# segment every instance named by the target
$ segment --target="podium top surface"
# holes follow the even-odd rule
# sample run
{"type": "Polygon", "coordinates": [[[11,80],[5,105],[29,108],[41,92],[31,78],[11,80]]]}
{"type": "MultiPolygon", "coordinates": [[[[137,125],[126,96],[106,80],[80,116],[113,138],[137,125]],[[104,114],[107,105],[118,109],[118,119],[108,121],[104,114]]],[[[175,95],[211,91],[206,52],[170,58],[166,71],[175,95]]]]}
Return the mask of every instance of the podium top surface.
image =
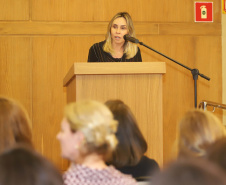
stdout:
{"type": "Polygon", "coordinates": [[[162,74],[166,73],[166,67],[165,62],[97,62],[91,63],[77,62],[72,65],[72,66],[67,73],[63,80],[63,86],[67,86],[67,85],[72,78],[76,75],[92,75],[97,74],[95,75],[118,74],[162,74]]]}

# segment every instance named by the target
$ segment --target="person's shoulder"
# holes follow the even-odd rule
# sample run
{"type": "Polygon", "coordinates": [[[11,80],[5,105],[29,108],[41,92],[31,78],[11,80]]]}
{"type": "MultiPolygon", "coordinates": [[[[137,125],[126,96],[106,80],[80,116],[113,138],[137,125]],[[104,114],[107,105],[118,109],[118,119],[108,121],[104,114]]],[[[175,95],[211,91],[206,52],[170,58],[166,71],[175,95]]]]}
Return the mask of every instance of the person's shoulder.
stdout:
{"type": "Polygon", "coordinates": [[[125,174],[116,169],[114,168],[116,167],[110,166],[108,167],[110,172],[114,179],[118,179],[119,181],[120,183],[121,181],[120,185],[121,185],[122,182],[122,185],[126,184],[131,185],[137,184],[136,183],[136,181],[131,175],[125,174]]]}
{"type": "Polygon", "coordinates": [[[150,164],[158,164],[155,160],[148,157],[144,155],[145,156],[142,156],[141,160],[143,163],[150,164]]]}
{"type": "Polygon", "coordinates": [[[98,44],[102,46],[103,46],[106,41],[105,40],[98,43],[98,44]]]}
{"type": "Polygon", "coordinates": [[[146,156],[143,156],[140,161],[139,163],[139,167],[143,167],[143,169],[147,169],[145,170],[150,171],[150,174],[154,173],[160,170],[159,163],[158,165],[157,161],[146,156]]]}
{"type": "Polygon", "coordinates": [[[102,51],[103,50],[103,46],[105,42],[106,41],[100,41],[102,42],[95,43],[91,46],[89,50],[91,51],[89,52],[96,52],[101,50],[102,51]]]}
{"type": "Polygon", "coordinates": [[[90,47],[103,47],[103,46],[105,42],[105,40],[97,43],[95,43],[90,47]]]}

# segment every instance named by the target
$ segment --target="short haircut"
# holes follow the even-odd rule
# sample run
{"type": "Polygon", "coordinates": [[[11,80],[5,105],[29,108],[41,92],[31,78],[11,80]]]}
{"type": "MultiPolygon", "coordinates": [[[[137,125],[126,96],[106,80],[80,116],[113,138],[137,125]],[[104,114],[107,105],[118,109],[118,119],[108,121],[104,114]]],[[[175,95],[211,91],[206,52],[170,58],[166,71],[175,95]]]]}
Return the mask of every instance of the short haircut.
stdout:
{"type": "Polygon", "coordinates": [[[225,174],[222,170],[212,163],[208,162],[201,158],[202,159],[196,158],[188,158],[183,160],[179,160],[175,162],[170,165],[165,169],[154,177],[151,184],[158,185],[210,185],[225,185],[226,183],[225,174]]]}
{"type": "Polygon", "coordinates": [[[117,127],[118,122],[114,120],[113,116],[110,110],[104,104],[97,101],[89,100],[76,101],[78,102],[69,103],[65,108],[65,117],[70,125],[72,131],[80,131],[84,134],[85,138],[84,149],[85,147],[84,153],[90,153],[94,152],[106,156],[110,155],[115,148],[117,144],[117,140],[115,134],[117,127]]]}
{"type": "Polygon", "coordinates": [[[2,152],[6,149],[12,147],[16,144],[20,144],[19,143],[28,145],[28,146],[32,147],[32,139],[31,124],[27,113],[25,109],[20,104],[15,101],[8,98],[2,97],[0,97],[0,153],[2,152]]]}
{"type": "Polygon", "coordinates": [[[214,142],[218,139],[219,139],[225,136],[225,129],[223,125],[217,117],[210,112],[196,109],[190,111],[186,113],[182,119],[179,124],[179,136],[178,140],[179,144],[178,146],[179,152],[179,157],[188,156],[198,157],[205,156],[206,154],[206,149],[214,142]]]}
{"type": "Polygon", "coordinates": [[[57,170],[55,166],[46,159],[39,154],[35,152],[35,151],[23,146],[17,146],[8,150],[7,150],[0,155],[0,184],[3,185],[40,185],[63,185],[63,181],[61,173],[57,170]]]}
{"type": "Polygon", "coordinates": [[[113,153],[112,161],[109,163],[111,163],[117,167],[130,166],[136,165],[147,150],[147,144],[139,128],[136,120],[131,110],[130,109],[123,101],[119,100],[110,100],[105,103],[113,113],[114,117],[118,122],[119,123],[117,132],[116,133],[117,138],[119,142],[114,152],[113,153]]]}

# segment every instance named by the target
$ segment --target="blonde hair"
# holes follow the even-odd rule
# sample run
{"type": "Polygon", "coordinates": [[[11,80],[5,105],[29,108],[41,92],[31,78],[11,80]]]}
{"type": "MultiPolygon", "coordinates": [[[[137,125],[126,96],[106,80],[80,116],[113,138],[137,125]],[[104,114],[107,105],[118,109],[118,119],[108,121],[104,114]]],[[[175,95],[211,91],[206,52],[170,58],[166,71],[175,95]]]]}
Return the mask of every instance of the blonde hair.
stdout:
{"type": "Polygon", "coordinates": [[[72,131],[80,131],[84,134],[85,138],[84,148],[83,153],[90,153],[95,152],[100,154],[107,155],[112,152],[115,148],[117,144],[117,140],[115,134],[117,130],[117,121],[114,120],[111,111],[103,104],[99,102],[90,100],[84,100],[68,104],[65,109],[65,116],[70,125],[72,131]]]}
{"type": "MultiPolygon", "coordinates": [[[[106,41],[103,47],[103,49],[105,52],[113,54],[114,52],[113,47],[112,49],[111,32],[111,28],[114,20],[118,18],[123,17],[126,21],[127,25],[128,33],[130,36],[135,37],[135,30],[134,28],[132,19],[130,15],[126,12],[119,12],[112,18],[108,25],[106,37],[106,41]]],[[[136,54],[138,50],[138,48],[136,44],[129,42],[125,42],[124,47],[124,52],[126,55],[126,59],[128,59],[133,58],[136,54]]]]}
{"type": "Polygon", "coordinates": [[[33,149],[32,140],[31,123],[27,113],[25,109],[20,104],[15,101],[8,98],[2,97],[0,97],[0,153],[9,148],[13,147],[17,144],[23,144],[27,145],[33,149]]]}
{"type": "Polygon", "coordinates": [[[223,125],[217,117],[210,112],[201,110],[193,110],[188,112],[187,112],[180,122],[178,127],[179,131],[179,138],[178,143],[179,157],[188,156],[198,157],[206,155],[206,151],[209,146],[218,139],[223,138],[226,134],[225,129],[223,125]]]}

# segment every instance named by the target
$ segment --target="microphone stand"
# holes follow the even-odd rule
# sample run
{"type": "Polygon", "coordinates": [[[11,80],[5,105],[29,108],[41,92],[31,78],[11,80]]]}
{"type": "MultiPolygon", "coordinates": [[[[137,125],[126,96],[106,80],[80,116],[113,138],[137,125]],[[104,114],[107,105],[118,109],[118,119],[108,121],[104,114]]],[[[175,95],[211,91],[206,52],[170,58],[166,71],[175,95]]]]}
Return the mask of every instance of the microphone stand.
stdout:
{"type": "Polygon", "coordinates": [[[137,40],[138,42],[135,43],[139,43],[139,44],[144,46],[149,49],[161,55],[170,60],[183,67],[191,71],[193,77],[194,83],[194,98],[195,108],[197,108],[197,83],[198,75],[205,79],[209,81],[210,79],[210,78],[198,72],[200,71],[197,69],[196,68],[192,69],[184,65],[169,57],[150,47],[146,45],[142,42],[140,42],[137,40]]]}

